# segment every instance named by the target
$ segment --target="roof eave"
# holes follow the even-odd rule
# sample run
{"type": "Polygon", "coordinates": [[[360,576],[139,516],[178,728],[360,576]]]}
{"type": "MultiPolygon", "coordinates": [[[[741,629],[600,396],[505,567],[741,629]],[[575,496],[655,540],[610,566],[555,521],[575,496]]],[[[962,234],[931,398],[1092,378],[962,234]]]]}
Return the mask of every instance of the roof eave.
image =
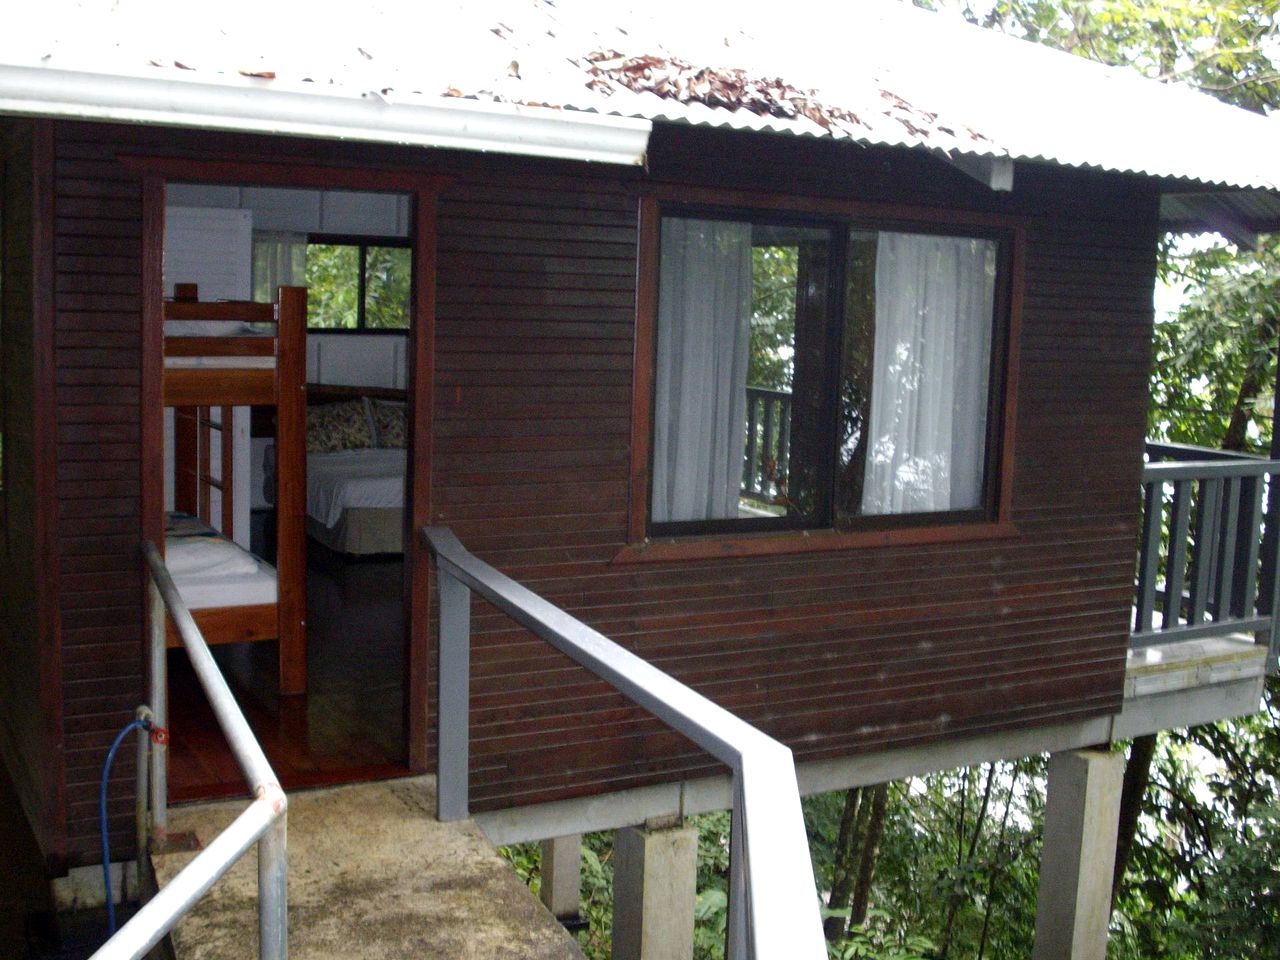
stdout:
{"type": "Polygon", "coordinates": [[[50,68],[0,64],[0,113],[115,121],[483,151],[634,166],[644,163],[652,123],[643,119],[472,100],[423,97],[392,101],[374,92],[357,94],[339,89],[247,77],[219,77],[218,82],[183,78],[110,75],[50,68]]]}

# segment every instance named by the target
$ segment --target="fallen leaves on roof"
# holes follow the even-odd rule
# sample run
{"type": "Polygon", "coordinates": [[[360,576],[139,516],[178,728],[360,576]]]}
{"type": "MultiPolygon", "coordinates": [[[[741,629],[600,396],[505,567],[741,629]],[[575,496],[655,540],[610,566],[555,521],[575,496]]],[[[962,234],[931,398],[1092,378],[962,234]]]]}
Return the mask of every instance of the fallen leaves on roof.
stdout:
{"type": "MultiPolygon", "coordinates": [[[[806,118],[828,132],[862,137],[873,125],[852,109],[825,102],[814,90],[802,90],[778,78],[752,76],[742,69],[694,65],[678,58],[654,55],[626,56],[614,50],[590,52],[579,65],[585,68],[589,76],[586,87],[607,97],[620,88],[637,93],[648,93],[685,104],[694,103],[729,110],[745,110],[756,115],[784,119],[806,118]]],[[[886,104],[873,106],[870,110],[902,125],[914,137],[926,141],[936,132],[955,138],[955,127],[938,124],[938,114],[917,108],[896,93],[882,89],[878,92],[886,104]]],[[[987,139],[969,128],[963,128],[971,139],[987,139]]]]}
{"type": "Polygon", "coordinates": [[[625,57],[615,51],[598,51],[586,55],[586,69],[591,78],[586,86],[599,93],[609,96],[618,86],[637,93],[647,93],[684,103],[700,103],[709,107],[733,110],[742,109],[758,115],[789,119],[805,117],[829,132],[841,127],[850,133],[869,127],[852,111],[822,103],[812,91],[803,91],[778,78],[752,77],[739,68],[699,67],[681,59],[648,55],[625,57]]]}

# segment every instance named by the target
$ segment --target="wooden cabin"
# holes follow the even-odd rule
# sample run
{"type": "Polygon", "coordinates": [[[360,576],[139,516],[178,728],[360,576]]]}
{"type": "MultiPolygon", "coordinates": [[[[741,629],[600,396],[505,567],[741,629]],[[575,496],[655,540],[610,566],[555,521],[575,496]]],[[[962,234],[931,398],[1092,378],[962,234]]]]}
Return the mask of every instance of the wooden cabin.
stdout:
{"type": "MultiPolygon", "coordinates": [[[[450,133],[349,121],[219,115],[194,103],[174,116],[94,102],[72,89],[74,60],[0,67],[4,433],[0,747],[53,874],[97,862],[96,785],[106,746],[144,697],[147,604],[139,543],[164,540],[166,405],[203,409],[249,405],[216,374],[200,397],[166,398],[169,300],[214,260],[165,233],[174,208],[251,214],[236,256],[249,259],[273,215],[303,244],[402,248],[410,279],[405,326],[332,332],[310,314],[306,360],[277,361],[275,391],[247,429],[258,448],[280,443],[278,500],[257,509],[267,527],[294,507],[304,461],[270,410],[285,394],[402,404],[403,494],[396,548],[369,560],[307,541],[306,666],[277,664],[270,629],[236,656],[264,702],[267,750],[304,755],[295,768],[277,758],[286,787],[434,769],[437,689],[432,569],[420,529],[446,525],[476,555],[789,746],[809,782],[835,786],[858,759],[940,749],[956,763],[1001,744],[1026,752],[1106,742],[1124,705],[1135,598],[1157,243],[1166,230],[1219,229],[1241,239],[1280,225],[1273,135],[1260,119],[1195,98],[1205,122],[1147,131],[1194,95],[1119,84],[1113,112],[1152,110],[1125,144],[1086,134],[1096,98],[1060,115],[1058,139],[1018,147],[998,129],[949,127],[945,110],[885,87],[863,101],[806,99],[791,120],[624,89],[650,51],[613,37],[614,59],[574,50],[584,108],[602,84],[616,89],[619,117],[445,98],[450,133]],[[382,696],[349,683],[375,657],[395,666],[400,686],[370,714],[396,727],[382,755],[326,748],[317,713],[336,675],[358,701],[382,696]],[[396,640],[363,657],[364,627],[315,593],[327,576],[396,617],[396,640]],[[499,116],[506,140],[465,133],[463,116],[499,116]],[[375,378],[336,368],[376,354],[394,365],[375,378]],[[18,77],[62,89],[22,106],[18,77]],[[393,226],[354,228],[381,202],[393,226]],[[910,331],[929,299],[935,328],[910,331]],[[1221,145],[1179,154],[1191,138],[1221,145]]],[[[507,824],[609,792],[641,823],[645,787],[698,783],[719,771],[707,755],[500,615],[478,604],[472,617],[471,810],[507,824]]],[[[292,99],[337,95],[274,79],[137,67],[155,75],[121,84],[260,88],[292,99]]],[[[114,837],[124,850],[131,835],[131,760],[120,757],[112,795],[114,837]]],[[[184,736],[199,738],[199,704],[173,692],[174,765],[184,736]]],[[[1047,68],[1094,78],[1093,66],[1019,48],[1047,68]]],[[[538,89],[530,52],[521,59],[526,104],[561,103],[538,89]]],[[[298,522],[278,526],[277,555],[302,547],[298,522]]],[[[388,118],[440,109],[424,97],[394,102],[388,118]]],[[[189,796],[219,793],[208,757],[189,796]]],[[[205,425],[204,454],[219,443],[205,425]]]]}

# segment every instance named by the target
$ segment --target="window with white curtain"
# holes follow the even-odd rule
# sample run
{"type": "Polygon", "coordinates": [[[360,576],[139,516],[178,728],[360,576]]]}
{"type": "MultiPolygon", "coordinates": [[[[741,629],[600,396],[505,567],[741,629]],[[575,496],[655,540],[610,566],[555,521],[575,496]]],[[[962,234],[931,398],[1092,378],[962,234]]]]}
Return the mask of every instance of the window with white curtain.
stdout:
{"type": "Polygon", "coordinates": [[[731,217],[697,212],[663,215],[660,226],[649,519],[656,535],[757,529],[878,526],[988,519],[993,514],[1000,378],[1007,244],[1002,236],[946,234],[896,226],[877,228],[849,222],[808,222],[772,216],[731,217]]]}

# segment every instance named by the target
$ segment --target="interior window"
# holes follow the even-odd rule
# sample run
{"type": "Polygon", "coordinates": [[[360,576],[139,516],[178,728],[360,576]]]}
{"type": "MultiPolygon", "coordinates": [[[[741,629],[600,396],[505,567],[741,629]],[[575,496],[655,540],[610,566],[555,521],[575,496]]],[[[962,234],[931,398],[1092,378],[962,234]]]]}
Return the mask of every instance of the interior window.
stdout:
{"type": "Polygon", "coordinates": [[[661,221],[650,513],[650,529],[660,534],[796,527],[848,527],[920,516],[933,520],[986,516],[993,501],[990,469],[992,357],[1001,245],[996,238],[865,229],[846,223],[818,224],[668,215],[661,221]]]}
{"type": "Polygon", "coordinates": [[[305,249],[305,276],[308,289],[308,327],[312,329],[339,330],[406,330],[410,324],[410,301],[411,251],[407,246],[373,242],[323,242],[314,240],[307,243],[305,249]]]}

